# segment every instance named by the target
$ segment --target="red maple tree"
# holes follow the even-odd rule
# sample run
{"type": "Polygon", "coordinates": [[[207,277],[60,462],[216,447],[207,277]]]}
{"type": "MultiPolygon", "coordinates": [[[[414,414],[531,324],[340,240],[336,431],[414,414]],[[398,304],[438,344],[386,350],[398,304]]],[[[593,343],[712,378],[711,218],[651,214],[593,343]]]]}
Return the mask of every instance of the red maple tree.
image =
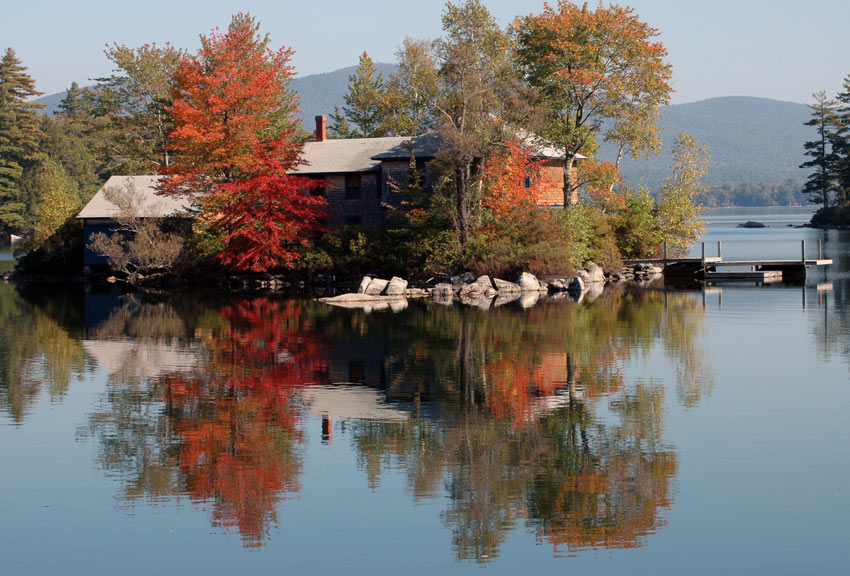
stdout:
{"type": "Polygon", "coordinates": [[[298,258],[298,245],[308,244],[311,236],[321,230],[324,199],[311,193],[321,182],[289,174],[300,162],[300,146],[291,140],[298,123],[293,115],[297,110],[295,96],[288,86],[295,72],[289,63],[294,51],[288,48],[269,49],[269,37],[258,34],[259,26],[249,14],[236,14],[225,34],[215,31],[202,38],[202,46],[197,55],[183,60],[178,68],[172,110],[175,127],[169,135],[175,162],[161,170],[166,177],[161,187],[163,193],[175,195],[193,194],[201,210],[199,222],[225,234],[225,247],[218,256],[222,263],[235,269],[261,272],[280,267],[291,267],[298,258]]]}

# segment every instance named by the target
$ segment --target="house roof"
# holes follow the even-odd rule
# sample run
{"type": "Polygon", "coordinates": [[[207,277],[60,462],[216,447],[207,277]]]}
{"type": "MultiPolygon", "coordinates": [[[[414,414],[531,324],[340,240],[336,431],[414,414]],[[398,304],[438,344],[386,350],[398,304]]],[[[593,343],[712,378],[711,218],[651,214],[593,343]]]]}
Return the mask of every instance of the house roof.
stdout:
{"type": "Polygon", "coordinates": [[[304,163],[291,172],[299,175],[378,171],[380,167],[380,160],[375,158],[379,155],[399,146],[410,138],[404,137],[383,137],[379,138],[330,139],[320,141],[310,141],[305,143],[302,153],[302,159],[304,163]]]}
{"type": "Polygon", "coordinates": [[[114,218],[120,215],[121,209],[107,198],[107,190],[116,189],[128,194],[132,189],[138,196],[137,217],[163,217],[175,215],[188,211],[191,206],[191,199],[184,197],[177,198],[157,194],[157,185],[161,177],[146,175],[144,176],[111,176],[103,186],[85,206],[77,216],[78,219],[104,218],[114,218]]]}
{"type": "Polygon", "coordinates": [[[439,134],[432,131],[413,138],[406,138],[401,142],[385,151],[374,156],[372,158],[378,160],[399,159],[409,159],[412,152],[416,158],[433,158],[439,151],[441,142],[439,134]]]}

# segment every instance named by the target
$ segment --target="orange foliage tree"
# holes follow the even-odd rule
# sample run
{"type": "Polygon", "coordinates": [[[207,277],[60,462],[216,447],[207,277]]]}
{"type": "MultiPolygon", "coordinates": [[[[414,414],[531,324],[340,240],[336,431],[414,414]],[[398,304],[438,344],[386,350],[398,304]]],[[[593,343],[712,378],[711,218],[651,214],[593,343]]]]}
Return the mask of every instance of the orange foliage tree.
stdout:
{"type": "Polygon", "coordinates": [[[177,70],[172,112],[175,127],[169,135],[175,162],[161,170],[167,176],[161,190],[172,195],[193,194],[201,209],[201,221],[224,236],[225,247],[218,257],[222,263],[237,270],[265,271],[282,266],[290,268],[298,258],[297,246],[308,244],[310,235],[319,230],[324,199],[309,192],[321,182],[288,174],[299,164],[300,146],[290,139],[298,124],[293,114],[297,109],[295,97],[289,86],[294,73],[290,61],[293,51],[286,47],[273,52],[268,46],[269,38],[258,33],[259,26],[250,15],[236,14],[225,33],[214,32],[202,38],[202,46],[197,55],[183,60],[177,70]]]}
{"type": "Polygon", "coordinates": [[[620,150],[629,149],[635,155],[655,147],[656,132],[655,127],[659,106],[668,102],[672,89],[669,83],[672,75],[671,66],[665,62],[666,50],[661,42],[655,41],[658,31],[640,20],[633,9],[612,5],[606,7],[601,4],[593,11],[586,2],[580,6],[566,0],[559,0],[556,8],[546,4],[542,13],[521,18],[516,25],[519,53],[529,83],[539,90],[544,103],[550,112],[551,121],[542,134],[565,151],[565,206],[569,203],[576,186],[570,177],[576,157],[580,152],[589,157],[595,150],[597,134],[602,130],[603,120],[612,120],[610,132],[620,150]]]}

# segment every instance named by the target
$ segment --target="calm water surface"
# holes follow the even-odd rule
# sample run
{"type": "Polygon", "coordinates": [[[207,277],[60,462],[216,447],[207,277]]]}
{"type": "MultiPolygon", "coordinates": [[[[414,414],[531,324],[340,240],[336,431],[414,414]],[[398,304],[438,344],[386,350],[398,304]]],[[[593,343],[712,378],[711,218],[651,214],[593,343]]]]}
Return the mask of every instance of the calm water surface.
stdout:
{"type": "Polygon", "coordinates": [[[803,238],[815,255],[818,237],[835,266],[810,273],[805,284],[607,290],[596,299],[516,302],[486,309],[412,302],[402,310],[348,311],[309,301],[272,298],[143,297],[104,292],[21,290],[0,283],[0,574],[331,574],[533,573],[847,574],[850,458],[850,235],[786,227],[807,220],[807,214],[787,209],[713,213],[704,239],[710,248],[722,239],[724,257],[798,257],[803,238]],[[761,230],[736,229],[745,220],[761,220],[772,227],[761,230]]]}

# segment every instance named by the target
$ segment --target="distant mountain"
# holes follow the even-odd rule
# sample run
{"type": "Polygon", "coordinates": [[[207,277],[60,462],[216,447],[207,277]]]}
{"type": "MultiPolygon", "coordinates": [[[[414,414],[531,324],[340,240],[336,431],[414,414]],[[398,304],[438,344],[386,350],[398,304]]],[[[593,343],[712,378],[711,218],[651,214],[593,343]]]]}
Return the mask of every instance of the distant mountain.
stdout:
{"type": "MultiPolygon", "coordinates": [[[[629,181],[642,181],[650,187],[657,187],[667,173],[672,160],[670,149],[676,136],[683,131],[690,133],[697,141],[708,146],[712,159],[707,182],[713,185],[742,182],[776,184],[789,180],[803,182],[806,173],[798,167],[804,160],[802,143],[815,137],[814,128],[802,125],[809,117],[809,110],[805,105],[754,97],[721,97],[690,103],[670,106],[663,109],[660,127],[665,151],[657,157],[639,161],[625,160],[622,167],[623,174],[629,181]]],[[[604,159],[611,159],[616,155],[611,146],[603,145],[599,155],[604,159]]]]}
{"type": "MultiPolygon", "coordinates": [[[[323,114],[328,115],[333,112],[335,107],[343,108],[344,102],[344,96],[348,89],[349,77],[355,73],[356,65],[331,72],[306,76],[294,79],[291,86],[300,96],[300,115],[305,129],[312,130],[315,116],[323,114]]],[[[399,68],[396,64],[376,63],[375,66],[378,71],[383,73],[385,80],[399,68]]]]}
{"type": "MultiPolygon", "coordinates": [[[[335,107],[343,108],[344,102],[344,96],[348,89],[349,77],[355,73],[356,65],[331,72],[298,77],[293,80],[291,86],[299,94],[301,111],[299,115],[303,121],[305,129],[312,129],[315,115],[323,114],[328,115],[333,112],[335,107]]],[[[34,101],[45,105],[43,112],[52,115],[57,111],[59,105],[67,93],[61,92],[44,96],[34,101]]],[[[379,72],[383,72],[385,80],[399,67],[395,64],[376,63],[375,67],[379,72]]]]}
{"type": "MultiPolygon", "coordinates": [[[[625,160],[621,169],[627,180],[633,183],[643,183],[656,190],[667,174],[672,160],[670,148],[676,135],[685,130],[709,148],[713,161],[706,181],[715,187],[725,184],[757,184],[795,188],[805,179],[805,173],[798,166],[804,161],[802,143],[815,137],[814,129],[802,124],[810,117],[806,105],[753,97],[721,97],[691,103],[668,106],[663,109],[660,128],[665,151],[657,157],[639,161],[625,160]]],[[[292,86],[300,96],[301,119],[306,130],[313,130],[315,115],[329,114],[337,107],[342,107],[350,76],[357,68],[353,66],[332,72],[301,77],[293,80],[292,86]]],[[[36,101],[46,104],[45,112],[53,114],[64,96],[63,92],[42,97],[36,101]]],[[[599,156],[603,159],[612,160],[616,154],[611,146],[603,144],[599,156]]],[[[379,63],[375,66],[387,77],[398,68],[393,64],[379,63]]]]}

